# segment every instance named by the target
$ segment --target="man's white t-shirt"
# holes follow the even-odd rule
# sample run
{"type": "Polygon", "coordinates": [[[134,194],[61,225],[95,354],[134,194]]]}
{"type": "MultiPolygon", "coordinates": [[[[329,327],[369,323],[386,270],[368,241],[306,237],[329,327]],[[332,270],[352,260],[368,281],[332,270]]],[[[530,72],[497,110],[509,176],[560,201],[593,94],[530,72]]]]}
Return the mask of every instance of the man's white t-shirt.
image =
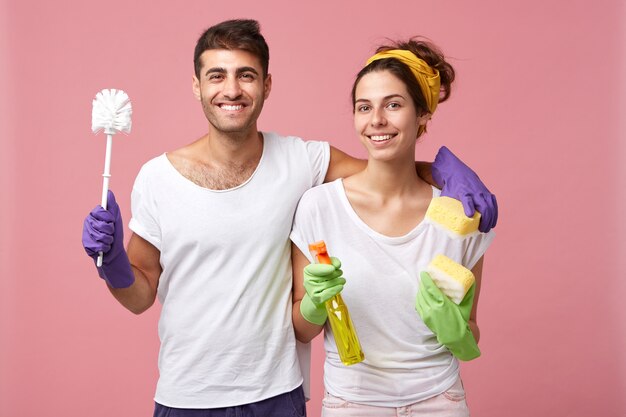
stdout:
{"type": "MultiPolygon", "coordinates": [[[[415,299],[418,291],[420,273],[437,254],[443,254],[471,269],[483,255],[494,237],[494,233],[479,234],[460,240],[451,239],[445,232],[427,221],[423,221],[402,237],[388,237],[376,232],[360,219],[352,207],[345,193],[341,179],[307,191],[300,201],[295,217],[291,240],[313,262],[307,245],[324,239],[330,255],[341,259],[346,284],[341,294],[348,308],[365,356],[365,361],[348,367],[342,364],[328,322],[324,331],[326,356],[324,368],[324,381],[327,392],[346,401],[375,406],[399,407],[418,402],[442,393],[455,383],[459,374],[458,362],[423,322],[415,308],[415,299]]],[[[433,197],[439,196],[440,191],[433,187],[433,197]]]]}
{"type": "Polygon", "coordinates": [[[296,342],[292,325],[292,278],[289,235],[298,201],[305,191],[323,182],[328,168],[330,155],[328,143],[302,140],[294,137],[281,137],[273,133],[264,133],[263,153],[257,169],[247,181],[232,189],[216,191],[201,187],[179,173],[164,154],[146,163],[139,172],[132,191],[132,217],[129,228],[160,250],[161,273],[158,289],[158,299],[163,304],[158,328],[161,345],[159,356],[160,375],[154,401],[166,406],[180,408],[214,408],[247,404],[291,391],[303,383],[296,350],[296,342]]]}

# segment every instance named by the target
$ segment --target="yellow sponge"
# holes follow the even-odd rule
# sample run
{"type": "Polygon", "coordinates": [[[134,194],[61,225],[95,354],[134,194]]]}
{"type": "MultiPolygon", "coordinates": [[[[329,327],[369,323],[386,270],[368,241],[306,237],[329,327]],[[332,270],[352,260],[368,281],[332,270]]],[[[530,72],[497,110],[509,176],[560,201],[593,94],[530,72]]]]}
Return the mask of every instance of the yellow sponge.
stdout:
{"type": "Polygon", "coordinates": [[[480,212],[475,212],[472,218],[466,216],[461,202],[455,199],[448,197],[437,197],[432,199],[425,215],[425,219],[444,228],[452,238],[463,238],[478,233],[478,228],[480,221],[480,212]]]}
{"type": "Polygon", "coordinates": [[[443,255],[437,255],[430,263],[427,268],[427,271],[430,275],[433,281],[445,295],[446,294],[454,303],[459,304],[469,289],[475,281],[473,273],[462,265],[443,255]]]}

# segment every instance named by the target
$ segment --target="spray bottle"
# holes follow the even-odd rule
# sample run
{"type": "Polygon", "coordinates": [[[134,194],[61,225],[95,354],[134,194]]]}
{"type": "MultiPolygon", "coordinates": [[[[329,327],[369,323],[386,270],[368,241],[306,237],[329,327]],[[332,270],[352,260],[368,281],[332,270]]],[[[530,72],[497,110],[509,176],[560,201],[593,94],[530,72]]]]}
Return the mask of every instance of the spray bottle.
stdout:
{"type": "MultiPolygon", "coordinates": [[[[340,294],[339,293],[325,303],[325,307],[328,313],[328,317],[342,363],[348,366],[358,363],[364,360],[364,355],[361,349],[360,343],[347,308],[340,294]]],[[[317,258],[318,262],[324,264],[332,264],[330,257],[327,252],[325,242],[319,241],[309,245],[312,256],[317,258]]]]}

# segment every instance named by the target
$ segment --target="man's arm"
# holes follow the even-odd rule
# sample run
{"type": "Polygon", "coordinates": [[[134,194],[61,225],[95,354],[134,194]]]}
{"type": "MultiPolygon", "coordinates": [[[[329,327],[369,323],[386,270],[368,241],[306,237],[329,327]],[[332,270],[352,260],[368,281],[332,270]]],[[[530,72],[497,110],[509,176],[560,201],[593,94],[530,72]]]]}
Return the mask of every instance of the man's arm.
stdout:
{"type": "Polygon", "coordinates": [[[161,272],[160,259],[160,253],[157,248],[136,234],[132,234],[128,247],[128,251],[124,250],[123,241],[124,229],[120,209],[111,190],[109,190],[107,196],[107,210],[98,205],[86,217],[83,224],[82,243],[87,254],[96,262],[99,253],[103,253],[102,266],[96,266],[99,275],[106,283],[114,297],[125,307],[135,314],[139,314],[148,309],[154,302],[161,272]]]}
{"type": "MultiPolygon", "coordinates": [[[[498,209],[496,197],[487,188],[472,169],[467,166],[446,147],[442,146],[437,154],[434,163],[416,161],[416,170],[419,177],[431,185],[442,189],[441,195],[451,197],[461,201],[466,215],[471,218],[476,210],[481,213],[479,230],[485,233],[497,225],[498,209]]],[[[367,165],[367,161],[355,158],[331,146],[329,167],[324,182],[329,182],[339,178],[344,178],[362,171],[367,165]]]]}
{"type": "Polygon", "coordinates": [[[435,182],[432,175],[432,163],[428,162],[420,161],[416,161],[415,163],[418,176],[423,180],[432,186],[440,188],[440,185],[435,182]]]}
{"type": "Polygon", "coordinates": [[[355,174],[365,169],[368,161],[355,158],[332,146],[330,146],[330,160],[329,165],[324,182],[331,182],[339,178],[345,178],[355,174]]]}
{"type": "MultiPolygon", "coordinates": [[[[365,169],[368,161],[355,158],[332,146],[330,146],[330,161],[328,170],[324,182],[330,182],[340,178],[344,178],[355,174],[365,169]]],[[[434,181],[432,176],[431,169],[432,163],[420,161],[416,161],[416,170],[419,177],[431,185],[438,186],[434,181]]]]}
{"type": "Polygon", "coordinates": [[[114,288],[109,285],[109,289],[113,296],[126,308],[130,311],[136,314],[141,314],[154,304],[156,297],[159,279],[162,271],[160,263],[160,253],[158,249],[137,234],[133,233],[129,242],[127,249],[128,256],[135,279],[134,283],[130,286],[126,288],[114,288]]]}

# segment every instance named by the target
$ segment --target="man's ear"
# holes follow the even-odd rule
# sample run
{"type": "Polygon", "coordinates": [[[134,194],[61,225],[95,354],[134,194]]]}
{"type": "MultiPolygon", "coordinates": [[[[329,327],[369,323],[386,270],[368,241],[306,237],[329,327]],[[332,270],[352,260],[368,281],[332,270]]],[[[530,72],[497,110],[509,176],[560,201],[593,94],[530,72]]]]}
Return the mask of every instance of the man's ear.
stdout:
{"type": "Polygon", "coordinates": [[[197,77],[193,74],[192,81],[192,87],[193,93],[196,99],[199,101],[201,100],[201,93],[200,82],[197,77]]]}
{"type": "Polygon", "coordinates": [[[268,98],[271,91],[272,83],[272,81],[271,74],[267,74],[264,81],[264,99],[266,99],[268,98]]]}

